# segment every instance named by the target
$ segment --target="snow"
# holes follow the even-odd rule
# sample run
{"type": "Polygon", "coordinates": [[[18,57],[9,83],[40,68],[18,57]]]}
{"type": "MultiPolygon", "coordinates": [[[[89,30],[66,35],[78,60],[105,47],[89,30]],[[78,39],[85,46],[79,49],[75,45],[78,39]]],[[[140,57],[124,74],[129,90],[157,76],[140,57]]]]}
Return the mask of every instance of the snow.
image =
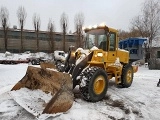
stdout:
{"type": "Polygon", "coordinates": [[[99,49],[95,46],[94,46],[89,50],[96,50],[99,49]]]}
{"type": "Polygon", "coordinates": [[[42,113],[44,109],[46,104],[50,101],[52,97],[51,93],[46,94],[41,90],[30,90],[26,88],[21,88],[20,90],[12,91],[10,93],[13,99],[20,105],[24,108],[31,113],[33,113],[37,118],[41,113],[42,115],[42,113]]]}
{"type": "Polygon", "coordinates": [[[52,59],[52,55],[51,54],[47,54],[43,52],[33,53],[27,52],[29,51],[19,54],[18,53],[16,54],[11,53],[7,51],[4,53],[0,53],[0,60],[26,60],[28,58],[39,58],[52,59]]]}
{"type": "Polygon", "coordinates": [[[120,61],[118,56],[115,61],[115,63],[112,63],[107,66],[114,66],[121,67],[122,65],[120,62],[120,61]]]}
{"type": "MultiPolygon", "coordinates": [[[[24,76],[28,66],[28,64],[6,65],[0,64],[0,120],[34,120],[38,119],[45,120],[43,119],[52,120],[108,120],[116,120],[120,119],[135,120],[160,120],[160,87],[156,86],[158,81],[160,77],[160,70],[150,70],[143,66],[139,67],[138,72],[134,74],[133,82],[131,87],[127,88],[117,88],[113,79],[109,81],[109,87],[105,98],[101,101],[95,103],[91,103],[83,100],[77,87],[73,90],[75,95],[75,100],[70,110],[65,113],[57,114],[53,114],[50,116],[45,114],[37,118],[24,109],[18,104],[14,101],[9,91],[15,83],[16,83],[24,76]]],[[[21,98],[22,93],[16,94],[21,98]]],[[[30,104],[34,104],[37,105],[37,103],[33,103],[33,101],[30,101],[30,104]]],[[[36,97],[36,92],[31,95],[36,97]]],[[[29,98],[29,95],[26,94],[26,98],[29,98]]],[[[49,99],[51,97],[46,97],[49,99]]]]}
{"type": "Polygon", "coordinates": [[[76,59],[76,65],[80,63],[82,60],[86,58],[86,56],[88,56],[91,52],[89,51],[91,50],[92,51],[93,50],[97,50],[99,49],[95,46],[93,46],[90,50],[87,49],[79,48],[75,51],[78,52],[82,53],[81,54],[81,55],[78,59],[77,61],[76,59]]]}
{"type": "Polygon", "coordinates": [[[116,48],[120,51],[122,51],[128,53],[130,52],[124,49],[116,48]]]}
{"type": "Polygon", "coordinates": [[[88,49],[86,50],[82,48],[79,48],[75,51],[78,52],[79,52],[81,56],[76,60],[76,65],[80,63],[82,60],[86,58],[86,57],[90,52],[88,49]]]}
{"type": "Polygon", "coordinates": [[[10,85],[14,85],[18,82],[17,81],[21,80],[21,78],[25,75],[28,65],[29,64],[25,64],[9,65],[4,65],[0,64],[0,88],[6,87],[6,86],[10,85]]]}

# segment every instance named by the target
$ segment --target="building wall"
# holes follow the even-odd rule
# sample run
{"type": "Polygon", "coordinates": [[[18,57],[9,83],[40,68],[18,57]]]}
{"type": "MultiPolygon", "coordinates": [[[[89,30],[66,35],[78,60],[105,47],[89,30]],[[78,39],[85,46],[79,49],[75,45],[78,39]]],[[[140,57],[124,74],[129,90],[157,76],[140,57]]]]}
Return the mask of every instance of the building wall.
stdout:
{"type": "MultiPolygon", "coordinates": [[[[8,51],[13,52],[20,52],[21,47],[20,40],[20,32],[19,30],[11,29],[8,32],[8,48],[7,46],[8,51]]],[[[36,45],[37,47],[36,40],[36,35],[34,31],[25,30],[23,33],[23,46],[24,50],[22,51],[29,51],[36,52],[36,45]]],[[[52,52],[51,49],[49,39],[46,31],[41,31],[38,38],[39,40],[39,51],[42,52],[52,52]]],[[[63,50],[63,38],[62,33],[55,33],[54,38],[54,50],[63,50]]],[[[72,34],[70,35],[66,35],[65,50],[67,52],[69,48],[70,45],[75,46],[76,44],[76,35],[72,34]]],[[[4,42],[3,31],[4,30],[0,29],[0,52],[5,52],[4,46],[4,42]]]]}
{"type": "Polygon", "coordinates": [[[0,38],[0,51],[3,51],[4,49],[4,38],[0,38]]]}
{"type": "MultiPolygon", "coordinates": [[[[149,69],[156,69],[160,70],[160,36],[159,35],[153,38],[155,39],[152,39],[152,47],[148,49],[145,50],[145,47],[144,49],[146,56],[146,62],[148,62],[148,65],[149,69]]],[[[148,48],[149,45],[149,41],[146,41],[145,43],[148,48]]]]}
{"type": "Polygon", "coordinates": [[[152,53],[151,55],[150,53],[150,58],[148,63],[149,67],[149,69],[156,69],[160,70],[160,56],[157,55],[158,50],[160,53],[160,47],[153,47],[152,50],[151,54],[152,53]]]}

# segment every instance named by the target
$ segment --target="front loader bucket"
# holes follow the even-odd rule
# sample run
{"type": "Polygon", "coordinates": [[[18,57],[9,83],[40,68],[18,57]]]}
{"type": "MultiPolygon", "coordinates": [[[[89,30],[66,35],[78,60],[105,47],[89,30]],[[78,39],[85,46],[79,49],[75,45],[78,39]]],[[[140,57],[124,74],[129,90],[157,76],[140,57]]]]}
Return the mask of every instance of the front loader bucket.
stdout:
{"type": "Polygon", "coordinates": [[[13,87],[11,91],[11,95],[16,102],[21,106],[34,115],[38,117],[39,115],[44,114],[50,114],[54,113],[65,112],[70,109],[73,103],[74,97],[72,90],[73,87],[72,82],[70,75],[66,73],[62,73],[52,69],[44,69],[36,67],[29,66],[27,70],[26,75],[13,87]]]}

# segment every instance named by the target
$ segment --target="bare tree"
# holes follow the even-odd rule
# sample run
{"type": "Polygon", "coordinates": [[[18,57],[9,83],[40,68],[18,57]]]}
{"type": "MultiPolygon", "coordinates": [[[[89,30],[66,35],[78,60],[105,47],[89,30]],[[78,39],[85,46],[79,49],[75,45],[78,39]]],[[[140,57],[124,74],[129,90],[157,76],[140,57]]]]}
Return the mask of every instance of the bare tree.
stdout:
{"type": "Polygon", "coordinates": [[[23,30],[26,18],[27,14],[25,8],[21,6],[20,6],[17,11],[17,15],[19,24],[21,31],[21,45],[20,50],[22,53],[24,48],[23,47],[23,30]]]}
{"type": "Polygon", "coordinates": [[[36,51],[39,52],[39,39],[38,39],[40,28],[41,20],[40,22],[40,17],[35,13],[33,16],[33,23],[36,35],[36,43],[37,47],[36,45],[36,51]]]}
{"type": "Polygon", "coordinates": [[[118,31],[119,33],[119,40],[121,40],[125,39],[129,37],[129,32],[124,30],[119,29],[118,31]]]}
{"type": "Polygon", "coordinates": [[[8,49],[8,44],[7,46],[8,42],[7,34],[8,32],[9,24],[8,19],[9,21],[9,13],[7,8],[5,7],[1,7],[0,12],[0,21],[3,28],[4,36],[4,43],[5,51],[9,50],[8,49]]]}
{"type": "Polygon", "coordinates": [[[77,35],[77,39],[78,38],[76,42],[77,48],[80,47],[84,46],[82,45],[83,41],[83,33],[82,28],[84,24],[84,17],[83,13],[79,13],[77,14],[76,14],[74,19],[75,27],[77,35]]]}
{"type": "Polygon", "coordinates": [[[148,0],[143,4],[142,11],[142,15],[139,15],[134,18],[131,23],[132,23],[132,26],[136,29],[138,29],[142,37],[147,37],[149,38],[149,42],[150,46],[152,46],[152,42],[153,38],[157,35],[160,29],[160,2],[155,0],[148,0]]]}
{"type": "Polygon", "coordinates": [[[142,37],[142,36],[137,28],[132,27],[131,29],[130,27],[129,37],[142,37]]]}
{"type": "Polygon", "coordinates": [[[68,26],[68,16],[64,13],[62,13],[60,21],[61,28],[63,32],[63,51],[65,51],[65,47],[66,37],[65,38],[68,26]]]}
{"type": "Polygon", "coordinates": [[[54,24],[50,18],[48,25],[48,33],[49,39],[49,43],[51,50],[52,53],[54,50],[54,36],[55,28],[54,24]]]}
{"type": "Polygon", "coordinates": [[[123,30],[119,29],[118,32],[119,30],[119,40],[123,40],[127,38],[134,37],[142,37],[141,34],[140,34],[138,29],[134,28],[130,28],[130,30],[128,31],[123,30]]]}
{"type": "Polygon", "coordinates": [[[145,61],[150,63],[155,64],[155,60],[151,60],[152,58],[156,58],[156,54],[150,54],[153,52],[152,47],[152,41],[157,35],[160,31],[160,1],[156,0],[146,0],[144,4],[143,5],[142,10],[142,14],[135,17],[132,22],[132,26],[136,29],[138,29],[142,37],[147,37],[149,40],[148,45],[143,46],[145,47],[145,61]]]}

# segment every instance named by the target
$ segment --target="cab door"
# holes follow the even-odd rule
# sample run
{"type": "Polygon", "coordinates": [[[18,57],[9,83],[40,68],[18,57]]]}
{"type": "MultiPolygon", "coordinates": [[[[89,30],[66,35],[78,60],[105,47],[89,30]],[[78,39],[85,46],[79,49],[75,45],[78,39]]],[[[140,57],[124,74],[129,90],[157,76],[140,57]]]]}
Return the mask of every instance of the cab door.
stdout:
{"type": "Polygon", "coordinates": [[[116,33],[112,32],[111,31],[108,37],[109,43],[108,48],[109,46],[108,51],[108,61],[111,62],[115,62],[117,54],[116,56],[116,33]]]}

